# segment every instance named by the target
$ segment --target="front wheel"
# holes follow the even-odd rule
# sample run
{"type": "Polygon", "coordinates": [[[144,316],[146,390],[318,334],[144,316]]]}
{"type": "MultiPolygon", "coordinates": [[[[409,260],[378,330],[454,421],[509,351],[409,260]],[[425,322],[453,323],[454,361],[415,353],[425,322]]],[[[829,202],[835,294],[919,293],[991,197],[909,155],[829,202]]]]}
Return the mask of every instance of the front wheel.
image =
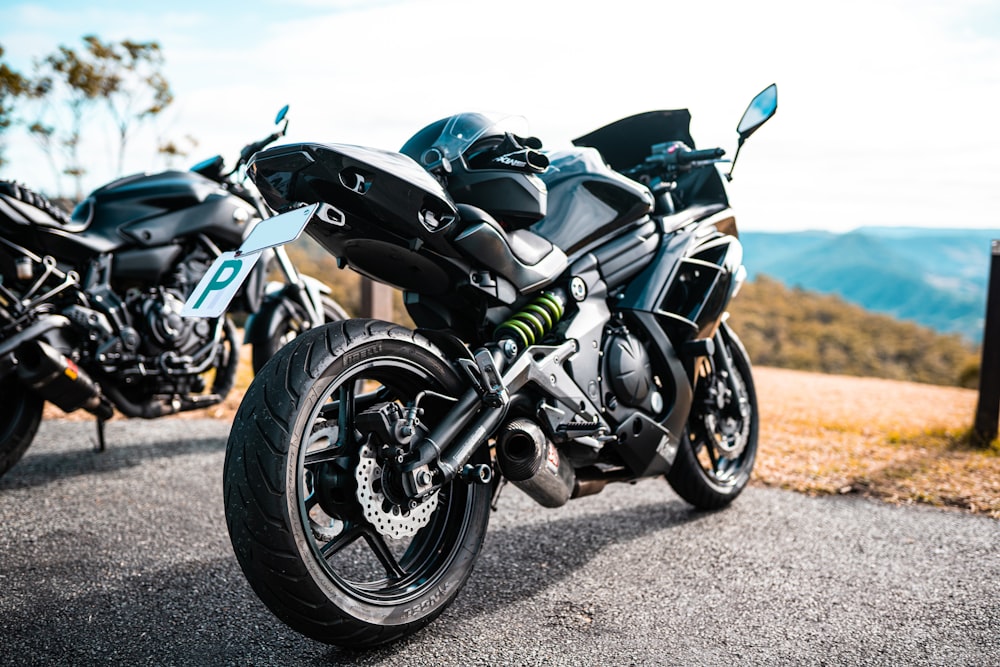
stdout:
{"type": "Polygon", "coordinates": [[[3,398],[0,402],[0,477],[4,474],[20,460],[34,438],[41,421],[45,400],[21,384],[15,373],[10,373],[0,379],[0,394],[3,398]]]}
{"type": "Polygon", "coordinates": [[[692,411],[674,462],[666,477],[671,487],[685,500],[700,509],[716,509],[727,505],[739,495],[749,481],[757,450],[758,434],[758,407],[749,358],[740,340],[724,323],[715,339],[717,349],[712,358],[705,358],[697,376],[692,411]]]}
{"type": "MultiPolygon", "coordinates": [[[[296,631],[323,642],[351,647],[374,646],[416,631],[438,616],[457,594],[469,576],[485,536],[489,515],[490,487],[455,480],[418,503],[394,505],[383,492],[380,478],[386,459],[398,445],[398,429],[385,427],[387,415],[398,415],[419,400],[421,429],[431,429],[446,413],[464,386],[451,364],[427,339],[403,327],[373,320],[348,320],[321,326],[293,339],[256,375],[236,415],[227,448],[224,470],[225,514],[234,552],[251,586],[273,613],[296,631]]],[[[490,456],[483,448],[478,459],[490,456]]]]}
{"type": "MultiPolygon", "coordinates": [[[[265,304],[258,315],[265,324],[267,332],[266,338],[254,344],[252,350],[252,367],[255,374],[286,344],[309,329],[311,324],[304,308],[299,304],[289,299],[284,298],[271,301],[265,304]]],[[[348,318],[346,311],[334,300],[326,296],[321,296],[321,304],[325,323],[337,322],[348,318]]]]}

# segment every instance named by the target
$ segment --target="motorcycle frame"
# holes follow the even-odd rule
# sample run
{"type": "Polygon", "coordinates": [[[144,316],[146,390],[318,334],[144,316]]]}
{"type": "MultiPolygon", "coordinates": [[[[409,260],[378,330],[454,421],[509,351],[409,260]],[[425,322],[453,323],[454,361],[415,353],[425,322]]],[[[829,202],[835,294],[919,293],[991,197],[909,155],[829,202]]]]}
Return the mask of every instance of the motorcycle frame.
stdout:
{"type": "MultiPolygon", "coordinates": [[[[589,295],[577,304],[578,312],[571,320],[562,345],[532,345],[509,359],[496,344],[487,344],[474,356],[475,362],[464,361],[473,385],[435,429],[414,446],[414,456],[399,468],[408,498],[423,498],[464,472],[470,457],[502,422],[512,398],[529,385],[548,399],[567,408],[572,416],[593,420],[593,434],[574,440],[596,449],[608,440],[619,441],[615,448],[628,470],[614,470],[604,475],[605,481],[624,481],[666,473],[673,462],[691,412],[699,358],[710,357],[714,363],[726,363],[725,351],[717,335],[728,305],[746,276],[734,218],[729,206],[706,206],[659,219],[664,228],[654,262],[630,280],[613,311],[607,307],[606,288],[587,255],[571,266],[568,274],[583,278],[589,295]],[[665,415],[656,422],[637,410],[629,417],[643,419],[648,435],[631,448],[620,441],[620,434],[631,426],[624,422],[611,437],[612,428],[602,415],[609,406],[595,404],[583,389],[591,381],[607,387],[600,375],[604,370],[595,353],[602,347],[604,331],[615,313],[621,313],[625,321],[640,330],[650,343],[656,375],[670,383],[673,395],[665,415]],[[708,288],[684,304],[669,293],[680,273],[691,266],[713,274],[708,288]],[[683,306],[690,319],[676,312],[683,306]],[[698,258],[708,252],[715,261],[698,258]],[[477,401],[483,405],[478,412],[473,409],[477,401]]],[[[579,484],[573,496],[584,495],[579,484]]]]}

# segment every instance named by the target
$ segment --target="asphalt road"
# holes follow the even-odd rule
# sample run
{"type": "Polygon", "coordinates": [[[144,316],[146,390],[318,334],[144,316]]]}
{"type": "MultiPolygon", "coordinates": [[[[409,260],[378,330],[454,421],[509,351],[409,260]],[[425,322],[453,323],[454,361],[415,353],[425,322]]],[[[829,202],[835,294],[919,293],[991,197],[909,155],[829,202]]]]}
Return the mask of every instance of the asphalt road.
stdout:
{"type": "Polygon", "coordinates": [[[783,491],[751,488],[730,508],[716,513],[693,513],[660,479],[610,487],[603,493],[548,511],[509,487],[493,516],[483,552],[469,584],[442,617],[412,638],[369,652],[344,651],[299,636],[275,619],[252,593],[230,550],[222,510],[221,475],[228,424],[206,420],[114,421],[108,425],[108,452],[92,454],[93,425],[59,420],[46,422],[25,458],[0,481],[0,665],[710,665],[999,665],[1000,653],[1000,521],[925,508],[899,508],[850,497],[814,499],[783,491]]]}

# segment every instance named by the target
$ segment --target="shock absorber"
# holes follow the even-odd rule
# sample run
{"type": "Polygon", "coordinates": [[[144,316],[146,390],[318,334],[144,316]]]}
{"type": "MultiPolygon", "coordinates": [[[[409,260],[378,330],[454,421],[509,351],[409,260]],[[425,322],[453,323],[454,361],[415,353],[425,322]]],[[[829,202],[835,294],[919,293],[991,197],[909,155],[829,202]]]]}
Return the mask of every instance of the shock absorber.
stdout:
{"type": "Polygon", "coordinates": [[[562,317],[565,311],[565,296],[561,290],[556,289],[551,291],[544,292],[498,326],[494,333],[494,337],[497,342],[505,338],[511,339],[523,349],[540,342],[554,327],[562,317]]]}

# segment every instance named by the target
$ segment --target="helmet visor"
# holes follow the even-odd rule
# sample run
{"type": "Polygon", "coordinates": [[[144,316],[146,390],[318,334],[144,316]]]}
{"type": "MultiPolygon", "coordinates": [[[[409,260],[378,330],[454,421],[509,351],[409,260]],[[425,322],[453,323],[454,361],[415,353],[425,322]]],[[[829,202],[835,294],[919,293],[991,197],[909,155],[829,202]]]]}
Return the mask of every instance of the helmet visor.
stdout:
{"type": "Polygon", "coordinates": [[[482,137],[496,135],[502,136],[507,133],[524,136],[528,134],[528,124],[524,116],[504,114],[475,112],[459,114],[449,118],[440,136],[433,146],[440,151],[441,155],[451,160],[458,160],[476,142],[482,137]]]}

